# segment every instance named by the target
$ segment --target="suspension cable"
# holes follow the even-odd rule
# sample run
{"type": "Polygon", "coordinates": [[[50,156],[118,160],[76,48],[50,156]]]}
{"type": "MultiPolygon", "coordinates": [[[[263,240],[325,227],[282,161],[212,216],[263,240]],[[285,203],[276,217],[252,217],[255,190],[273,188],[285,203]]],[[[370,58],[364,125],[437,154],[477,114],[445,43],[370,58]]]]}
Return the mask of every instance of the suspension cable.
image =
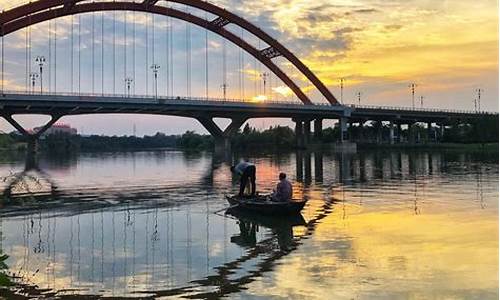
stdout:
{"type": "Polygon", "coordinates": [[[57,19],[54,19],[54,92],[57,92],[57,19]]]}
{"type": "Polygon", "coordinates": [[[74,17],[72,14],[70,19],[71,21],[70,44],[70,71],[71,75],[70,73],[71,86],[70,84],[71,89],[71,93],[75,92],[74,91],[73,85],[74,83],[74,77],[73,79],[74,71],[73,69],[74,65],[74,17]]]}
{"type": "Polygon", "coordinates": [[[166,64],[165,68],[166,78],[165,90],[165,94],[168,98],[170,95],[170,56],[168,50],[169,44],[170,44],[168,32],[169,25],[169,21],[170,17],[169,18],[167,14],[166,20],[165,35],[165,64],[166,64]]]}
{"type": "Polygon", "coordinates": [[[92,53],[91,58],[92,62],[91,60],[92,67],[91,70],[92,74],[91,79],[92,81],[91,86],[92,94],[96,93],[95,92],[95,12],[92,12],[92,25],[91,31],[92,29],[91,36],[92,41],[91,44],[91,48],[92,53]]]}
{"type": "Polygon", "coordinates": [[[104,12],[102,12],[101,15],[101,93],[103,97],[104,95],[104,12]]]}
{"type": "MultiPolygon", "coordinates": [[[[187,82],[186,86],[187,92],[187,97],[191,97],[191,30],[190,23],[186,22],[186,72],[187,82]]],[[[189,14],[189,9],[190,8],[186,7],[186,13],[189,14]]]]}
{"type": "Polygon", "coordinates": [[[169,28],[170,41],[169,48],[169,52],[171,65],[170,70],[170,90],[173,97],[174,94],[174,69],[173,50],[174,37],[173,34],[173,22],[172,18],[169,18],[170,25],[169,28]]]}
{"type": "MultiPolygon", "coordinates": [[[[1,28],[1,35],[2,33],[1,42],[1,89],[2,95],[4,92],[4,26],[2,23],[1,28]]],[[[2,9],[2,15],[4,11],[2,9]]]]}
{"type": "MultiPolygon", "coordinates": [[[[245,67],[244,52],[242,48],[240,46],[241,56],[241,67],[240,71],[241,75],[241,91],[242,99],[243,101],[246,97],[245,92],[245,67]]],[[[244,41],[244,30],[245,29],[241,28],[241,40],[244,41]]]]}
{"type": "MultiPolygon", "coordinates": [[[[32,64],[32,60],[31,62],[32,56],[31,49],[32,45],[31,36],[31,25],[28,28],[29,45],[28,48],[28,74],[31,74],[32,72],[31,66],[32,64]]],[[[31,13],[29,16],[29,24],[32,24],[31,21],[31,13]]],[[[28,81],[28,87],[29,85],[29,79],[28,81]]],[[[30,3],[31,5],[31,0],[30,3]]]]}
{"type": "Polygon", "coordinates": [[[152,65],[154,65],[156,64],[155,55],[155,15],[153,14],[151,18],[151,22],[152,28],[151,27],[152,33],[151,41],[152,43],[152,65]]]}
{"type": "Polygon", "coordinates": [[[25,87],[27,93],[29,90],[29,82],[28,63],[28,28],[26,28],[25,31],[25,87]]]}
{"type": "Polygon", "coordinates": [[[124,44],[123,48],[124,56],[124,67],[123,65],[124,70],[124,74],[123,79],[125,84],[124,85],[124,95],[128,94],[127,93],[127,85],[125,82],[126,79],[127,81],[127,12],[125,9],[124,14],[124,44]]]}
{"type": "Polygon", "coordinates": [[[149,56],[148,58],[149,52],[149,17],[150,16],[146,15],[146,41],[145,46],[146,44],[145,67],[145,75],[146,85],[145,89],[146,93],[146,96],[148,96],[148,92],[149,88],[148,83],[150,82],[148,81],[149,75],[148,70],[149,56]]]}
{"type": "MultiPolygon", "coordinates": [[[[205,28],[205,96],[208,101],[209,96],[209,92],[208,75],[208,62],[209,58],[208,37],[208,28],[205,28]]],[[[208,15],[209,14],[205,13],[205,19],[207,22],[208,25],[208,15]]]]}
{"type": "Polygon", "coordinates": [[[51,91],[51,72],[52,56],[51,58],[52,52],[51,50],[52,46],[52,20],[49,20],[48,25],[48,62],[47,66],[48,72],[48,93],[52,92],[51,91]]]}
{"type": "Polygon", "coordinates": [[[78,15],[78,66],[78,92],[80,95],[81,91],[81,15],[78,15]]]}
{"type": "Polygon", "coordinates": [[[113,56],[112,60],[113,68],[113,94],[116,94],[116,11],[113,11],[113,16],[112,14],[113,19],[112,26],[113,35],[112,39],[113,47],[113,56]]]}
{"type": "Polygon", "coordinates": [[[223,86],[222,84],[223,92],[223,98],[226,99],[227,95],[227,52],[227,47],[226,40],[225,38],[221,38],[223,39],[223,49],[222,47],[223,62],[222,66],[223,70],[223,86]]]}
{"type": "Polygon", "coordinates": [[[135,24],[136,18],[136,13],[137,12],[133,11],[133,45],[132,52],[133,50],[132,57],[132,66],[133,72],[132,70],[133,76],[133,92],[135,96],[136,91],[135,86],[136,88],[136,75],[135,60],[136,50],[135,52],[136,42],[136,22],[135,24]]]}

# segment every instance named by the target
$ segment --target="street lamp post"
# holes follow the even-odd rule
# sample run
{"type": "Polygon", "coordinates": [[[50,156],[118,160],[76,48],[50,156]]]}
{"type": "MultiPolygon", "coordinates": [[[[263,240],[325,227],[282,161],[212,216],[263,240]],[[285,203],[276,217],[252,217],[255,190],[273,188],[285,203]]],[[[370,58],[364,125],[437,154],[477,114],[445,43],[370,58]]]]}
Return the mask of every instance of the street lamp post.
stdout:
{"type": "Polygon", "coordinates": [[[152,70],[154,75],[155,83],[155,99],[159,98],[158,97],[158,89],[157,87],[158,71],[160,68],[161,67],[157,64],[152,64],[151,67],[152,70]]]}
{"type": "Polygon", "coordinates": [[[35,60],[36,64],[37,62],[39,66],[40,82],[40,92],[42,95],[43,91],[43,66],[46,61],[45,57],[43,56],[37,56],[35,60]]]}
{"type": "Polygon", "coordinates": [[[358,101],[358,105],[361,105],[361,97],[362,93],[360,92],[357,93],[358,101]]]}
{"type": "Polygon", "coordinates": [[[127,97],[130,97],[130,92],[131,84],[133,81],[133,79],[129,77],[127,77],[125,78],[125,82],[127,89],[127,97]]]}
{"type": "Polygon", "coordinates": [[[345,78],[340,78],[340,82],[341,96],[340,101],[342,105],[343,103],[343,92],[344,88],[345,78]]]}
{"type": "Polygon", "coordinates": [[[269,73],[265,72],[263,72],[260,76],[263,80],[264,96],[268,97],[267,96],[267,88],[266,90],[267,79],[270,75],[269,73]]]}
{"type": "Polygon", "coordinates": [[[226,100],[227,93],[227,89],[228,85],[225,83],[224,82],[221,86],[221,87],[223,91],[223,99],[226,100]]]}
{"type": "Polygon", "coordinates": [[[477,110],[478,112],[481,111],[481,95],[484,90],[480,88],[478,88],[477,90],[476,88],[477,96],[477,110]]]}
{"type": "Polygon", "coordinates": [[[423,105],[424,101],[424,96],[420,96],[419,100],[420,98],[420,103],[422,109],[423,107],[424,103],[423,105]]]}
{"type": "Polygon", "coordinates": [[[415,109],[415,89],[417,86],[417,84],[415,83],[411,83],[409,86],[411,90],[412,96],[412,108],[415,109]]]}
{"type": "Polygon", "coordinates": [[[33,72],[29,74],[29,76],[31,80],[32,85],[32,89],[31,92],[34,93],[36,81],[36,78],[38,78],[38,73],[34,72],[33,72]]]}

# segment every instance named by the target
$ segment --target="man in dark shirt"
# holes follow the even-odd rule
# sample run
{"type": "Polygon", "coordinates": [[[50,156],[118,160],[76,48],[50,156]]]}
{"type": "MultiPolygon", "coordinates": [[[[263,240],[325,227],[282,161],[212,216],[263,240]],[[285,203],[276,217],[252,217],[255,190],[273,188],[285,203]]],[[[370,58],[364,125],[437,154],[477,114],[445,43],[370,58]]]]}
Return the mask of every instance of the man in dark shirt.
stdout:
{"type": "Polygon", "coordinates": [[[239,175],[240,175],[240,184],[239,197],[242,197],[244,195],[244,191],[247,184],[250,179],[251,187],[251,196],[255,196],[256,192],[256,169],[255,165],[251,164],[252,163],[242,161],[235,166],[231,166],[231,171],[239,175]]]}

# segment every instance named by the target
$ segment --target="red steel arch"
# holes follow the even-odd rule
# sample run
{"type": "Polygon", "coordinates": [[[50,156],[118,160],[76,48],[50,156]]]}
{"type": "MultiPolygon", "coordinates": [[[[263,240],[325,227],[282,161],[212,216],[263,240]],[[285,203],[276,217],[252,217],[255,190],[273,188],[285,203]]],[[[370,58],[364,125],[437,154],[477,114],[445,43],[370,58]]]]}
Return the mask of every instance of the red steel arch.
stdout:
{"type": "Polygon", "coordinates": [[[103,2],[81,3],[81,0],[38,0],[0,13],[0,36],[2,36],[31,25],[52,19],[74,14],[98,11],[126,10],[153,13],[177,18],[204,28],[220,35],[246,51],[266,66],[290,88],[304,104],[313,104],[310,100],[288,75],[283,72],[271,59],[282,55],[293,64],[320,92],[331,104],[335,105],[339,104],[336,98],[320,80],[289,50],[255,25],[238,16],[210,3],[198,0],[169,0],[177,3],[203,10],[217,16],[215,20],[209,21],[201,18],[172,8],[155,5],[158,0],[146,0],[142,3],[128,2],[103,2]],[[248,31],[269,45],[266,49],[257,49],[223,27],[232,22],[248,31]]]}

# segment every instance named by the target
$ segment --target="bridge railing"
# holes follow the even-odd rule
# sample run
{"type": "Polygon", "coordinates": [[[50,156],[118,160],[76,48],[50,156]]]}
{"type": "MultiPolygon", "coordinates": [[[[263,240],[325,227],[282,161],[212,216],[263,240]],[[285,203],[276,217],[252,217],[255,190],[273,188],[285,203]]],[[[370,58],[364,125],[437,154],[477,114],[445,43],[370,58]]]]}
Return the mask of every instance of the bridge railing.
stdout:
{"type": "Polygon", "coordinates": [[[21,91],[4,91],[2,95],[13,95],[26,96],[36,98],[43,98],[48,96],[61,97],[72,97],[76,98],[80,101],[84,101],[97,98],[109,102],[120,103],[149,103],[153,104],[165,102],[171,103],[222,104],[226,103],[239,104],[252,104],[266,106],[271,105],[287,107],[296,107],[316,109],[326,109],[346,107],[350,108],[354,110],[359,109],[389,110],[405,112],[429,112],[444,113],[467,114],[498,115],[497,112],[462,110],[457,110],[438,108],[418,108],[394,106],[360,105],[350,104],[333,106],[328,103],[314,103],[316,105],[308,106],[299,101],[276,100],[270,99],[271,100],[258,101],[251,99],[221,98],[207,97],[161,96],[134,94],[135,95],[100,93],[78,93],[66,92],[34,93],[28,93],[21,91]]]}
{"type": "Polygon", "coordinates": [[[409,107],[387,106],[365,105],[356,105],[352,104],[348,106],[354,109],[368,109],[391,110],[399,111],[416,112],[437,112],[446,113],[469,114],[481,114],[492,115],[496,115],[499,113],[493,112],[483,111],[461,110],[448,109],[438,108],[415,108],[409,107]]]}

